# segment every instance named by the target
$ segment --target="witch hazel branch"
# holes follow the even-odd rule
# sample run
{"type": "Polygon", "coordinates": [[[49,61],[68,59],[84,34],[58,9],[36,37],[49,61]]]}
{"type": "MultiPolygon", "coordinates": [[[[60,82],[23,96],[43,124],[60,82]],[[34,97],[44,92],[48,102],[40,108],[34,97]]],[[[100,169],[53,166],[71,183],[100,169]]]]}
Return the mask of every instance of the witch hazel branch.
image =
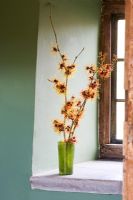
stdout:
{"type": "Polygon", "coordinates": [[[100,82],[103,80],[107,79],[111,76],[111,72],[112,72],[116,64],[117,59],[115,55],[113,57],[111,63],[106,63],[106,59],[107,55],[104,53],[100,52],[98,56],[98,64],[96,65],[92,64],[85,67],[86,73],[87,71],[88,82],[86,88],[79,92],[81,97],[79,98],[73,96],[72,95],[70,99],[68,99],[68,86],[69,80],[74,73],[75,71],[76,73],[77,67],[76,62],[83,52],[85,48],[82,48],[80,52],[75,56],[72,62],[70,62],[70,61],[66,55],[66,54],[62,53],[61,49],[60,48],[56,31],[53,22],[52,17],[50,12],[50,21],[55,40],[55,46],[52,47],[52,51],[56,54],[60,55],[59,56],[58,70],[62,73],[65,82],[61,82],[58,78],[50,79],[48,80],[53,84],[54,88],[59,95],[63,95],[64,97],[64,105],[61,109],[60,112],[62,115],[62,120],[56,119],[53,121],[53,125],[55,132],[61,135],[63,135],[63,142],[76,143],[76,137],[75,132],[77,128],[85,110],[87,102],[91,100],[97,99],[99,97],[99,93],[101,86],[100,82]]]}

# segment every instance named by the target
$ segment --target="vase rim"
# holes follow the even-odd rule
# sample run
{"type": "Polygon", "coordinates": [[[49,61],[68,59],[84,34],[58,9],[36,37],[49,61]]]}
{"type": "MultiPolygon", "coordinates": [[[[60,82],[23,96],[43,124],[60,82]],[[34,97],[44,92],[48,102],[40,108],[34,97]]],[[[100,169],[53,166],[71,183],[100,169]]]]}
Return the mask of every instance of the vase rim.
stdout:
{"type": "Polygon", "coordinates": [[[59,143],[57,144],[62,144],[60,143],[65,144],[69,144],[74,145],[74,143],[68,142],[67,141],[65,142],[61,140],[57,142],[59,143]]]}

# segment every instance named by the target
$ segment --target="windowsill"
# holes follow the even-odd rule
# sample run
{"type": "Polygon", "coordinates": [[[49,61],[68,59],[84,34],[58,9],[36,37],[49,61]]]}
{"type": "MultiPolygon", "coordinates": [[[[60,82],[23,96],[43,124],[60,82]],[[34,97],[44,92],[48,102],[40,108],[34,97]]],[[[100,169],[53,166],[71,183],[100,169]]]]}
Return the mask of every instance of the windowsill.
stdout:
{"type": "Polygon", "coordinates": [[[96,161],[90,161],[74,165],[74,171],[73,175],[61,176],[58,175],[58,170],[48,171],[40,175],[38,175],[32,176],[30,180],[32,189],[38,189],[52,191],[76,192],[90,193],[109,194],[121,194],[122,192],[122,181],[123,167],[122,162],[118,161],[107,161],[100,160],[96,161]]]}
{"type": "Polygon", "coordinates": [[[105,144],[100,146],[100,158],[103,159],[121,159],[122,161],[123,157],[123,144],[114,144],[110,143],[112,144],[105,144]]]}

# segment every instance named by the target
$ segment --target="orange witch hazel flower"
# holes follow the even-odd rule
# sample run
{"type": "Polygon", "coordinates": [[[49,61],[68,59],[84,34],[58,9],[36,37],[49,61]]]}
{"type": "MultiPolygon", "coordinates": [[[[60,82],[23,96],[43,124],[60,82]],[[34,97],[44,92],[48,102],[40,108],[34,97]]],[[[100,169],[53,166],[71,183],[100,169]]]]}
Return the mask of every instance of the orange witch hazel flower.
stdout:
{"type": "Polygon", "coordinates": [[[79,91],[79,94],[81,94],[81,99],[79,99],[73,96],[68,100],[68,93],[69,79],[70,77],[76,69],[76,62],[79,57],[84,50],[84,48],[76,55],[72,62],[67,57],[61,50],[58,41],[57,35],[54,28],[53,23],[51,22],[55,38],[56,45],[52,48],[53,52],[58,54],[60,59],[58,64],[59,68],[58,68],[61,72],[63,74],[64,82],[62,82],[57,79],[49,80],[50,82],[54,84],[54,87],[58,94],[62,94],[64,97],[64,104],[60,112],[62,116],[63,120],[54,120],[53,123],[54,131],[63,136],[63,142],[71,143],[75,143],[77,142],[75,133],[81,119],[85,110],[85,107],[88,101],[88,100],[92,100],[98,98],[99,96],[99,91],[101,87],[100,81],[109,78],[115,66],[117,60],[115,56],[112,59],[111,63],[107,63],[106,60],[107,55],[101,52],[99,53],[98,60],[98,65],[91,64],[91,65],[86,66],[86,69],[88,80],[87,86],[81,91],[79,91]],[[68,63],[68,59],[69,60],[70,63],[68,63]]]}
{"type": "Polygon", "coordinates": [[[110,77],[111,73],[113,70],[112,64],[103,64],[103,65],[99,67],[98,72],[98,73],[100,77],[105,79],[110,77]]]}
{"type": "Polygon", "coordinates": [[[86,67],[86,69],[89,73],[90,75],[96,73],[97,69],[96,65],[92,65],[91,63],[91,65],[86,67]]]}
{"type": "Polygon", "coordinates": [[[59,52],[58,51],[58,48],[55,46],[52,47],[52,52],[55,53],[59,52]]]}
{"type": "Polygon", "coordinates": [[[89,87],[88,89],[82,91],[81,93],[83,97],[83,98],[87,100],[88,99],[93,99],[97,97],[97,90],[93,90],[93,89],[89,87]]]}
{"type": "Polygon", "coordinates": [[[74,64],[70,64],[72,65],[68,65],[65,70],[65,75],[68,76],[72,75],[73,72],[75,72],[76,65],[74,64]]]}
{"type": "Polygon", "coordinates": [[[113,55],[112,62],[113,63],[106,63],[106,54],[103,54],[101,51],[99,54],[99,61],[98,74],[100,78],[105,79],[110,77],[111,76],[111,72],[112,72],[115,66],[117,59],[115,55],[113,55]]]}
{"type": "Polygon", "coordinates": [[[67,139],[66,142],[73,143],[73,144],[77,143],[77,139],[74,135],[73,137],[67,139]]]}
{"type": "Polygon", "coordinates": [[[57,93],[62,94],[64,94],[66,92],[66,88],[65,83],[61,83],[59,80],[55,79],[51,80],[48,81],[55,83],[54,84],[55,88],[57,92],[57,93]]]}
{"type": "Polygon", "coordinates": [[[68,64],[66,60],[64,62],[64,60],[60,63],[59,64],[59,69],[63,72],[65,76],[69,76],[73,74],[74,71],[75,73],[76,65],[74,64],[68,64]]]}
{"type": "Polygon", "coordinates": [[[75,121],[75,125],[77,122],[81,117],[83,113],[84,112],[80,110],[81,108],[81,103],[82,101],[77,99],[74,97],[72,97],[69,101],[68,100],[62,109],[61,112],[62,115],[63,113],[64,117],[70,120],[75,121]]]}
{"type": "Polygon", "coordinates": [[[64,131],[64,123],[63,122],[58,120],[54,120],[53,123],[54,128],[55,132],[60,133],[64,131]]]}

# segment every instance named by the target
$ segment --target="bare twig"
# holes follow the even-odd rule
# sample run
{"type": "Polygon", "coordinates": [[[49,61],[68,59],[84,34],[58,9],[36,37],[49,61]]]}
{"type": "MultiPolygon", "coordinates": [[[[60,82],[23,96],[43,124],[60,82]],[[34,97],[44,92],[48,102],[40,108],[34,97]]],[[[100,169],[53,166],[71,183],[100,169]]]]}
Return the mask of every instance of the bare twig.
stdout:
{"type": "MultiPolygon", "coordinates": [[[[68,76],[66,76],[66,84],[65,97],[65,106],[67,102],[67,94],[68,80],[68,76]]],[[[64,138],[65,141],[66,139],[66,133],[64,128],[64,133],[63,132],[64,138]]],[[[64,126],[65,128],[66,122],[66,116],[64,116],[64,126]]]]}
{"type": "Polygon", "coordinates": [[[65,105],[67,102],[67,94],[68,82],[68,75],[66,75],[66,83],[64,84],[66,84],[65,97],[65,105]]]}
{"type": "MultiPolygon", "coordinates": [[[[51,4],[49,4],[50,10],[50,15],[49,17],[52,29],[54,34],[56,46],[58,52],[60,57],[61,57],[62,62],[64,63],[65,61],[65,59],[63,55],[64,55],[61,51],[59,45],[57,34],[53,23],[51,9],[51,4]]],[[[69,137],[67,138],[69,138],[73,135],[76,128],[76,122],[78,118],[78,115],[75,120],[73,120],[71,125],[69,137]]],[[[64,94],[65,100],[64,98],[65,102],[65,106],[67,102],[67,96],[68,80],[68,75],[66,75],[65,81],[66,87],[65,96],[64,94]]],[[[76,55],[72,63],[73,64],[75,64],[76,61],[81,54],[84,50],[84,48],[82,48],[80,52],[76,55]]],[[[66,116],[64,116],[64,133],[63,131],[64,140],[66,140],[66,132],[65,127],[67,118],[66,120],[66,116]]],[[[86,102],[86,100],[84,100],[83,104],[82,104],[80,109],[79,110],[78,114],[80,114],[84,109],[86,102]]],[[[52,82],[51,80],[48,81],[52,82]]],[[[66,71],[66,66],[65,69],[66,71]]]]}
{"type": "Polygon", "coordinates": [[[61,50],[60,50],[57,36],[55,28],[53,23],[51,11],[51,4],[50,6],[50,16],[49,16],[52,29],[55,37],[55,41],[56,43],[57,49],[62,60],[63,62],[64,60],[62,56],[61,50]]]}
{"type": "Polygon", "coordinates": [[[53,83],[53,81],[49,79],[48,80],[48,81],[53,83]]]}
{"type": "Polygon", "coordinates": [[[81,48],[83,49],[79,52],[77,56],[75,56],[73,63],[74,65],[76,61],[81,54],[84,50],[84,48],[81,48]]]}
{"type": "MultiPolygon", "coordinates": [[[[51,11],[51,4],[49,5],[50,7],[50,16],[49,16],[52,29],[54,34],[56,45],[57,50],[60,56],[62,61],[64,62],[64,58],[62,53],[59,47],[59,45],[58,40],[55,28],[53,23],[51,11]]],[[[67,101],[67,90],[68,80],[68,76],[66,76],[66,84],[65,99],[65,105],[67,101]]],[[[65,126],[66,122],[66,118],[64,115],[64,130],[63,135],[65,141],[66,139],[65,126]]]]}

